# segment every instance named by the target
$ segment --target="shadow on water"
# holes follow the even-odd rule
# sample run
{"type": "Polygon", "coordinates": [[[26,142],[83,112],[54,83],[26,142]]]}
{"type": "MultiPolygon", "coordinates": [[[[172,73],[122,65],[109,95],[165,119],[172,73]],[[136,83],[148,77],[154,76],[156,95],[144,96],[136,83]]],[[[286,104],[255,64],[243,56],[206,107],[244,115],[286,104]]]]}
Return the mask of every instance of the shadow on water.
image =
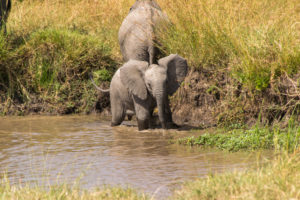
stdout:
{"type": "Polygon", "coordinates": [[[169,196],[172,190],[184,181],[205,176],[210,173],[218,173],[230,170],[240,170],[256,165],[259,160],[256,153],[226,153],[213,150],[185,147],[170,143],[170,139],[182,135],[187,134],[186,130],[196,129],[192,127],[180,131],[156,129],[139,132],[134,122],[126,122],[121,126],[112,128],[108,119],[101,119],[96,116],[36,117],[9,117],[0,119],[0,173],[7,172],[12,184],[24,183],[53,184],[65,182],[71,184],[80,179],[80,185],[84,188],[100,187],[104,184],[130,186],[146,192],[157,199],[163,199],[169,196]]]}

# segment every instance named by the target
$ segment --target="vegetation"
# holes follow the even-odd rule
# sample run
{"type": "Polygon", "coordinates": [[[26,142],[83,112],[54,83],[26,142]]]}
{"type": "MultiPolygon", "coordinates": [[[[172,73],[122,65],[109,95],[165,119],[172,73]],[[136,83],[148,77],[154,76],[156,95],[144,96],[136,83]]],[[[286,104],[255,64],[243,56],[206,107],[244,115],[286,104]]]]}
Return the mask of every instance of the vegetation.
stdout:
{"type": "MultiPolygon", "coordinates": [[[[241,171],[229,172],[221,174],[212,174],[207,177],[185,183],[181,188],[175,191],[171,199],[182,199],[186,200],[193,199],[252,199],[259,200],[263,199],[267,200],[272,199],[300,199],[300,194],[298,188],[300,188],[300,176],[299,172],[300,168],[300,160],[299,151],[292,154],[288,154],[281,155],[267,164],[256,169],[249,169],[245,171],[241,171]]],[[[0,199],[109,199],[120,199],[124,200],[129,199],[131,200],[150,199],[147,195],[138,193],[130,188],[124,189],[117,187],[105,187],[100,189],[88,190],[82,190],[77,186],[70,187],[64,184],[57,186],[16,186],[9,184],[8,178],[2,178],[0,185],[0,199]]]]}
{"type": "Polygon", "coordinates": [[[186,183],[180,190],[176,191],[172,199],[182,199],[186,200],[199,199],[216,199],[220,200],[231,199],[267,200],[272,199],[276,200],[283,199],[299,199],[300,195],[299,191],[300,185],[300,177],[299,173],[300,167],[300,161],[299,152],[293,155],[287,156],[280,156],[266,166],[255,170],[250,170],[243,172],[232,172],[223,174],[211,175],[206,178],[186,183]]]}
{"type": "Polygon", "coordinates": [[[3,179],[0,185],[0,199],[22,199],[26,200],[39,199],[43,200],[44,199],[72,200],[82,200],[80,199],[89,200],[97,199],[114,200],[145,200],[150,198],[145,195],[139,194],[131,188],[124,189],[117,187],[111,188],[113,187],[105,187],[100,189],[96,189],[92,191],[82,190],[77,187],[71,187],[67,185],[51,186],[47,187],[41,186],[16,186],[10,185],[7,179],[3,179]]]}
{"type": "Polygon", "coordinates": [[[193,0],[188,2],[182,1],[168,1],[160,2],[170,17],[174,25],[161,41],[168,52],[178,52],[188,59],[194,67],[220,71],[226,69],[230,71],[231,75],[247,88],[251,89],[255,89],[260,91],[267,88],[273,80],[278,78],[281,74],[286,73],[290,75],[297,73],[300,63],[300,50],[299,23],[297,20],[300,16],[297,6],[297,1],[287,1],[283,0],[269,1],[255,1],[247,0],[242,2],[230,1],[199,1],[193,0]]]}
{"type": "MultiPolygon", "coordinates": [[[[120,60],[113,45],[111,39],[117,35],[112,32],[117,31],[117,27],[108,26],[102,15],[98,16],[99,13],[104,14],[102,9],[107,10],[108,2],[106,4],[74,0],[70,1],[33,1],[15,2],[9,19],[8,26],[9,32],[8,36],[0,35],[0,112],[5,115],[10,114],[16,114],[21,115],[32,112],[43,113],[54,113],[65,114],[82,112],[87,113],[94,109],[96,100],[96,91],[89,80],[89,75],[93,72],[97,83],[109,82],[114,72],[120,64],[120,60]]],[[[108,98],[106,97],[101,100],[108,103],[108,98]]]]}
{"type": "MultiPolygon", "coordinates": [[[[234,123],[238,121],[245,121],[245,115],[258,116],[259,112],[266,113],[263,117],[271,122],[274,118],[280,118],[287,113],[291,112],[296,113],[298,109],[299,87],[297,80],[300,63],[300,46],[299,11],[297,0],[249,1],[237,2],[233,0],[227,1],[203,1],[193,0],[188,2],[177,0],[168,1],[156,0],[169,17],[172,24],[167,31],[159,32],[159,43],[165,54],[176,53],[186,57],[192,69],[197,70],[215,82],[199,82],[200,86],[209,85],[202,93],[215,96],[216,100],[222,101],[214,108],[218,123],[234,123]],[[217,112],[221,104],[223,113],[217,112]]],[[[0,98],[1,102],[0,113],[5,114],[23,114],[29,112],[47,112],[54,113],[60,110],[64,113],[88,112],[92,110],[96,101],[95,92],[88,80],[88,74],[93,72],[99,84],[109,81],[113,73],[122,62],[117,38],[118,28],[135,0],[111,0],[95,1],[73,0],[67,1],[29,0],[27,1],[15,1],[8,22],[8,36],[0,36],[0,98]]],[[[197,89],[197,83],[187,82],[184,87],[188,95],[197,89]]],[[[181,104],[191,104],[188,98],[179,96],[181,104]]],[[[202,96],[187,95],[194,101],[202,96]]],[[[174,100],[172,104],[179,104],[174,100]]]]}
{"type": "MultiPolygon", "coordinates": [[[[9,109],[12,103],[24,104],[34,112],[53,112],[58,111],[62,114],[84,112],[92,109],[95,98],[95,92],[93,92],[92,87],[88,80],[89,74],[92,70],[108,70],[106,81],[108,81],[116,67],[116,63],[110,56],[110,48],[104,45],[102,40],[97,38],[93,38],[76,31],[72,31],[61,29],[45,29],[34,32],[26,38],[12,38],[11,43],[3,41],[5,48],[3,53],[6,59],[1,59],[0,64],[0,90],[6,92],[0,94],[0,98],[4,104],[0,104],[3,114],[9,114],[9,109]],[[43,105],[51,104],[44,109],[44,106],[33,107],[39,103],[43,105]]],[[[21,114],[25,110],[19,109],[17,114],[21,114]]]]}
{"type": "Polygon", "coordinates": [[[187,58],[192,67],[201,73],[193,75],[186,81],[184,89],[178,97],[177,103],[183,108],[180,112],[185,116],[192,115],[184,110],[194,110],[200,114],[184,120],[186,121],[197,120],[206,122],[211,120],[206,116],[210,115],[216,123],[227,126],[233,123],[246,123],[261,116],[264,121],[271,123],[275,120],[280,120],[284,117],[288,118],[294,114],[299,114],[299,77],[300,55],[300,28],[298,20],[300,16],[299,8],[297,1],[276,0],[272,1],[253,1],[247,0],[242,2],[230,1],[165,1],[167,6],[164,7],[174,25],[169,31],[162,34],[161,43],[166,52],[177,52],[187,58]]]}
{"type": "Polygon", "coordinates": [[[178,139],[177,142],[179,144],[192,146],[215,147],[219,149],[231,151],[248,150],[270,149],[277,150],[282,150],[292,152],[300,148],[300,128],[295,121],[291,119],[287,128],[271,127],[265,127],[257,125],[250,129],[230,129],[232,130],[220,129],[212,133],[208,133],[201,135],[197,137],[193,136],[178,139]]]}

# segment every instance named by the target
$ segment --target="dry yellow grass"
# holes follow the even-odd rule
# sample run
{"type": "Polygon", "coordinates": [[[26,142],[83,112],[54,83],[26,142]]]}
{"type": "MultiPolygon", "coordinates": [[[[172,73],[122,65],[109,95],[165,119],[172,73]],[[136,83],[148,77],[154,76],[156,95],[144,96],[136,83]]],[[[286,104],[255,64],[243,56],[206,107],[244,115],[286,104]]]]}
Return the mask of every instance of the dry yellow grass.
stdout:
{"type": "MultiPolygon", "coordinates": [[[[288,1],[284,0],[266,1],[253,0],[239,1],[234,0],[226,1],[220,1],[212,0],[206,1],[192,0],[188,1],[174,0],[157,0],[161,7],[175,25],[176,29],[168,34],[164,35],[163,46],[167,46],[167,53],[178,52],[188,59],[196,67],[200,66],[209,67],[230,67],[237,71],[241,70],[250,77],[253,70],[259,69],[270,71],[264,68],[272,67],[273,74],[277,67],[281,68],[288,64],[286,60],[291,54],[300,54],[295,48],[299,48],[300,38],[300,7],[297,0],[288,1]]],[[[84,31],[96,37],[104,37],[113,49],[113,54],[120,58],[117,36],[118,28],[135,0],[70,0],[66,1],[56,0],[30,0],[14,4],[8,23],[11,33],[16,34],[28,34],[42,28],[65,28],[84,31]]]]}
{"type": "Polygon", "coordinates": [[[185,1],[174,0],[176,1],[159,1],[168,14],[175,27],[169,34],[164,35],[162,42],[168,51],[178,52],[188,59],[194,67],[203,67],[209,69],[226,69],[230,71],[234,78],[246,86],[254,89],[261,90],[267,87],[272,79],[276,79],[280,73],[285,72],[292,74],[298,71],[300,63],[300,6],[299,1],[295,0],[287,1],[283,0],[267,1],[252,0],[240,1],[233,0],[227,1],[224,0],[220,1],[211,0],[207,1],[199,1],[197,0],[185,1]]]}
{"type": "Polygon", "coordinates": [[[129,8],[133,1],[115,0],[70,0],[66,1],[60,0],[45,0],[41,1],[33,0],[29,0],[21,3],[16,2],[13,7],[9,20],[8,25],[11,34],[23,36],[29,35],[37,30],[50,28],[53,29],[63,29],[78,30],[88,34],[94,37],[102,37],[110,45],[113,50],[114,55],[120,58],[119,47],[117,40],[118,36],[117,37],[118,30],[123,18],[127,15],[129,8]]]}

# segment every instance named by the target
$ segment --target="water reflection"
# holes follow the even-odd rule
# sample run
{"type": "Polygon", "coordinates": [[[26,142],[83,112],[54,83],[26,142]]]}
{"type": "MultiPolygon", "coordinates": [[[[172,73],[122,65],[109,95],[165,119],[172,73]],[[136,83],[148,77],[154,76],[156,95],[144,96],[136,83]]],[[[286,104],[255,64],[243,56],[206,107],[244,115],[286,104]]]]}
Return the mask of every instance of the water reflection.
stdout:
{"type": "Polygon", "coordinates": [[[96,116],[41,117],[4,118],[0,118],[0,172],[7,172],[12,183],[31,182],[41,184],[52,184],[62,182],[73,183],[81,177],[80,182],[83,188],[91,188],[106,184],[128,186],[138,188],[151,194],[156,193],[156,198],[164,198],[168,196],[175,185],[186,180],[205,175],[211,172],[221,172],[225,170],[242,169],[257,162],[257,155],[247,153],[237,153],[231,154],[215,151],[204,151],[197,148],[188,148],[170,144],[169,141],[175,133],[158,130],[152,131],[138,132],[136,127],[126,126],[111,128],[108,120],[100,119],[96,116]]]}

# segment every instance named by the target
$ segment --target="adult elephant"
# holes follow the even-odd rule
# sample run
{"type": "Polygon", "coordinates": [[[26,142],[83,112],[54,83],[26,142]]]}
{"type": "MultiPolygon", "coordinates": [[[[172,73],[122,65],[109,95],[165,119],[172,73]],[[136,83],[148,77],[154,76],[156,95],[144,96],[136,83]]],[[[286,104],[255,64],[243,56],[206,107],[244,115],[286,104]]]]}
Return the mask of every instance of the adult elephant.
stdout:
{"type": "Polygon", "coordinates": [[[131,8],[129,13],[122,23],[121,27],[120,27],[118,36],[121,52],[123,56],[123,60],[126,62],[131,59],[145,61],[151,64],[157,63],[157,57],[159,54],[159,49],[155,46],[156,40],[155,33],[155,29],[160,27],[164,23],[168,23],[168,18],[162,11],[158,4],[153,0],[137,0],[131,8]]]}
{"type": "Polygon", "coordinates": [[[153,64],[149,66],[149,63],[144,61],[130,60],[117,70],[112,79],[109,90],[104,90],[96,86],[100,91],[105,92],[109,91],[110,95],[112,118],[111,126],[116,126],[121,124],[125,117],[126,113],[130,112],[134,112],[136,115],[138,123],[138,129],[142,130],[150,128],[150,123],[154,108],[158,106],[158,114],[161,125],[165,129],[173,126],[172,115],[169,105],[168,95],[174,94],[187,74],[188,66],[185,59],[176,54],[172,54],[157,61],[159,65],[153,64]]]}
{"type": "Polygon", "coordinates": [[[3,26],[4,28],[4,32],[6,32],[6,24],[9,13],[11,9],[11,0],[0,0],[0,30],[1,30],[3,26]]]}

